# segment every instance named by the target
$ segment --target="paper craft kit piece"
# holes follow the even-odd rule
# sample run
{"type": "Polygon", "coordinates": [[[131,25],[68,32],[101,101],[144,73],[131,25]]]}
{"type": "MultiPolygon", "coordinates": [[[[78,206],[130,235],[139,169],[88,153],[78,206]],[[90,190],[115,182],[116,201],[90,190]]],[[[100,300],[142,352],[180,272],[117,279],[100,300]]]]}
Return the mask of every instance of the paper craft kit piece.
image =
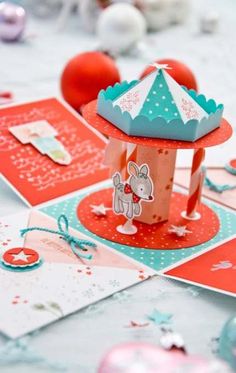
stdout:
{"type": "Polygon", "coordinates": [[[225,168],[230,174],[235,175],[236,175],[236,159],[234,158],[230,160],[226,163],[225,168]]]}
{"type": "MultiPolygon", "coordinates": [[[[126,223],[127,218],[121,215],[117,215],[110,209],[105,216],[98,216],[94,214],[90,206],[103,204],[108,208],[112,207],[112,199],[113,189],[108,188],[92,193],[82,199],[77,208],[77,215],[80,222],[84,227],[98,236],[106,239],[106,240],[133,247],[149,249],[169,250],[187,248],[195,245],[199,245],[212,239],[218,232],[220,227],[217,215],[213,210],[204,204],[200,204],[199,211],[201,215],[201,219],[196,221],[184,219],[181,215],[182,210],[187,200],[187,196],[176,192],[172,193],[170,208],[170,213],[168,221],[150,225],[139,221],[135,218],[133,223],[137,228],[137,232],[132,235],[128,235],[121,232],[117,231],[117,226],[122,226],[126,223]],[[185,228],[188,232],[179,237],[177,233],[185,228]],[[174,226],[176,229],[176,233],[169,230],[174,226]],[[209,220],[211,223],[209,226],[209,220]]],[[[158,216],[153,217],[158,220],[158,216]]],[[[147,205],[151,205],[150,201],[147,205]]]]}
{"type": "Polygon", "coordinates": [[[62,143],[55,139],[57,133],[49,123],[45,121],[38,121],[29,123],[19,126],[10,127],[9,130],[16,138],[24,144],[28,144],[30,143],[40,152],[50,157],[53,161],[62,165],[67,165],[71,163],[71,157],[64,147],[62,143]]]}
{"type": "Polygon", "coordinates": [[[57,99],[53,98],[0,109],[0,174],[29,205],[35,206],[106,179],[108,175],[108,171],[103,162],[106,141],[104,137],[87,125],[79,115],[73,112],[57,99]],[[62,165],[57,162],[68,163],[71,156],[71,162],[67,165],[62,165]]]}
{"type": "Polygon", "coordinates": [[[206,250],[206,251],[196,255],[190,259],[185,260],[184,262],[168,270],[163,272],[164,275],[173,278],[186,282],[205,287],[213,290],[218,291],[231,295],[236,296],[236,253],[235,249],[236,245],[236,235],[234,235],[206,250]]]}
{"type": "Polygon", "coordinates": [[[144,146],[138,146],[134,144],[124,143],[116,139],[111,139],[106,149],[105,162],[110,168],[110,175],[113,176],[117,170],[123,179],[128,178],[126,164],[130,161],[134,161],[138,164],[148,164],[150,171],[150,177],[156,187],[153,190],[153,199],[151,204],[143,204],[141,214],[135,217],[135,220],[141,221],[145,223],[150,224],[167,220],[169,215],[169,208],[172,189],[175,166],[176,154],[176,149],[157,149],[144,146]],[[159,212],[157,217],[156,211],[159,212]]]}
{"type": "Polygon", "coordinates": [[[71,249],[68,243],[57,235],[36,230],[26,233],[25,240],[19,237],[19,228],[32,227],[46,227],[50,230],[57,230],[57,221],[37,211],[32,211],[22,214],[18,214],[0,219],[1,229],[1,257],[7,262],[12,262],[16,258],[18,265],[28,260],[32,263],[40,258],[44,261],[40,266],[31,270],[11,271],[0,265],[0,292],[1,296],[0,323],[0,331],[12,338],[16,338],[24,334],[37,329],[119,291],[142,281],[149,277],[154,272],[124,256],[74,230],[70,228],[70,233],[81,239],[86,239],[96,243],[96,250],[88,246],[86,250],[93,255],[92,260],[78,258],[71,249]],[[39,256],[35,257],[37,252],[39,256]]]}
{"type": "Polygon", "coordinates": [[[142,213],[135,219],[138,221],[149,224],[158,223],[168,220],[169,216],[170,205],[172,190],[174,173],[175,169],[176,151],[175,149],[164,150],[162,149],[156,149],[140,146],[139,146],[137,151],[137,155],[136,159],[138,164],[144,162],[149,165],[150,171],[150,175],[153,181],[154,186],[153,191],[153,200],[151,204],[144,204],[143,206],[142,213]]]}
{"type": "Polygon", "coordinates": [[[199,95],[193,90],[188,90],[177,83],[167,72],[168,66],[155,64],[156,69],[141,80],[130,82],[132,83],[123,82],[100,92],[98,98],[98,114],[112,123],[128,135],[169,139],[175,140],[194,141],[204,136],[220,126],[223,110],[223,104],[217,105],[213,99],[207,100],[203,94],[199,95]]]}
{"type": "MultiPolygon", "coordinates": [[[[148,248],[163,248],[164,243],[159,241],[160,236],[167,241],[166,248],[179,248],[188,247],[197,243],[192,239],[178,240],[174,243],[172,239],[166,236],[166,232],[178,235],[189,235],[191,230],[189,226],[191,221],[198,221],[198,227],[202,234],[196,236],[199,244],[211,239],[217,232],[219,225],[214,223],[214,231],[209,235],[203,231],[205,222],[209,219],[208,210],[201,203],[201,197],[205,174],[201,167],[205,157],[205,148],[216,145],[225,141],[231,136],[232,132],[231,126],[221,117],[223,107],[221,105],[210,113],[206,106],[214,106],[211,99],[204,107],[202,95],[200,101],[191,99],[191,107],[194,113],[188,113],[183,105],[189,93],[178,85],[166,72],[162,66],[158,66],[156,70],[140,82],[116,96],[114,92],[120,89],[120,85],[115,85],[100,93],[97,103],[93,102],[83,108],[83,115],[87,121],[102,132],[109,136],[110,141],[106,148],[105,162],[110,168],[110,174],[113,178],[114,197],[125,190],[124,185],[121,181],[129,180],[129,166],[131,162],[135,163],[139,171],[145,164],[148,170],[146,177],[153,181],[153,197],[149,204],[143,203],[141,209],[139,205],[146,184],[141,182],[136,185],[130,185],[128,191],[139,199],[134,206],[138,212],[132,216],[134,223],[131,230],[130,221],[124,224],[129,226],[130,230],[129,235],[134,234],[134,238],[118,236],[121,231],[115,232],[113,226],[113,222],[122,224],[122,218],[109,214],[107,223],[113,228],[107,231],[97,224],[96,217],[92,215],[90,221],[85,218],[86,214],[83,208],[78,207],[78,216],[88,229],[107,239],[124,244],[148,248]],[[193,155],[188,198],[184,197],[172,198],[172,189],[177,149],[193,148],[193,155]],[[167,128],[166,136],[158,135],[158,131],[150,137],[149,129],[159,127],[153,122],[146,124],[145,119],[165,119],[160,128],[167,128]],[[191,125],[194,121],[204,128],[193,138],[188,137],[191,125]],[[124,130],[122,118],[132,118],[132,124],[137,132],[124,130]],[[179,122],[167,122],[175,114],[179,122]],[[213,117],[215,125],[210,129],[208,125],[213,117]],[[173,134],[177,128],[181,135],[177,138],[173,134]],[[146,243],[139,236],[139,229],[145,237],[146,243]],[[113,101],[104,97],[108,93],[113,97],[113,101]],[[184,124],[183,129],[178,128],[180,122],[184,124]],[[138,118],[142,118],[143,123],[134,120],[138,118]],[[116,116],[114,121],[113,113],[122,115],[116,116]],[[111,121],[104,120],[101,115],[111,121]],[[190,114],[189,121],[185,121],[190,114]],[[204,122],[207,116],[208,122],[204,122]],[[182,206],[178,205],[181,200],[182,206]],[[172,127],[168,130],[170,123],[172,127]],[[146,131],[141,133],[142,129],[146,131]]],[[[109,199],[109,192],[100,194],[96,192],[93,196],[88,196],[86,203],[97,205],[104,203],[105,194],[109,199]]],[[[113,203],[113,209],[116,215],[118,210],[129,219],[131,218],[128,213],[130,205],[124,197],[120,206],[113,203]],[[126,203],[128,207],[122,204],[126,203]]],[[[190,225],[195,233],[196,226],[190,225]]],[[[136,179],[142,176],[140,170],[136,179]]],[[[108,199],[106,203],[110,206],[108,199]]],[[[123,86],[127,86],[126,81],[123,86]]],[[[127,234],[127,230],[123,234],[127,234]]]]}
{"type": "Polygon", "coordinates": [[[8,250],[4,252],[1,258],[1,261],[0,266],[4,269],[10,270],[13,271],[18,271],[22,272],[23,271],[32,270],[36,268],[42,264],[42,261],[38,253],[38,252],[33,249],[19,247],[15,247],[8,250]]]}
{"type": "Polygon", "coordinates": [[[38,121],[31,122],[21,125],[13,126],[9,128],[9,130],[22,144],[26,144],[31,143],[34,139],[42,137],[42,138],[49,137],[54,137],[58,135],[57,131],[46,120],[40,120],[38,121]]]}
{"type": "Polygon", "coordinates": [[[172,140],[161,138],[156,138],[137,136],[128,135],[115,126],[110,122],[97,114],[97,109],[98,101],[94,100],[85,106],[82,111],[84,118],[89,122],[87,123],[92,123],[93,127],[102,133],[110,138],[114,138],[122,141],[150,147],[154,147],[164,149],[194,149],[205,148],[214,146],[219,145],[227,141],[231,137],[232,133],[232,127],[224,118],[221,120],[220,127],[203,137],[193,142],[188,141],[176,140],[172,140]]]}
{"type": "MultiPolygon", "coordinates": [[[[101,189],[101,185],[97,185],[93,188],[104,203],[96,205],[95,202],[98,198],[94,192],[88,196],[86,192],[81,191],[78,195],[59,201],[52,205],[43,207],[42,211],[50,216],[55,217],[63,210],[66,215],[73,211],[73,217],[70,225],[91,238],[109,246],[114,250],[126,255],[131,258],[152,268],[161,274],[177,265],[183,263],[183,260],[191,260],[197,254],[203,253],[220,244],[231,235],[236,235],[236,216],[234,212],[210,201],[205,201],[207,205],[201,203],[199,207],[202,218],[196,221],[186,221],[180,215],[185,195],[179,193],[173,192],[172,197],[172,205],[170,211],[170,216],[168,221],[157,225],[158,229],[152,225],[145,225],[146,231],[142,230],[142,223],[135,221],[134,222],[138,229],[137,233],[133,235],[127,235],[121,234],[116,230],[117,224],[124,224],[125,220],[124,216],[116,216],[112,210],[112,192],[111,183],[106,182],[104,185],[107,189],[101,189]],[[104,214],[98,216],[95,212],[103,206],[104,214]],[[178,220],[172,218],[179,205],[178,220]],[[214,236],[214,228],[217,221],[219,225],[215,230],[219,232],[214,236]],[[76,210],[79,217],[79,222],[74,213],[76,210]],[[205,234],[205,243],[200,241],[205,234]],[[212,240],[210,236],[213,232],[212,240]],[[115,235],[119,237],[119,241],[115,235]],[[158,246],[158,250],[154,248],[158,246]]],[[[228,276],[226,270],[223,275],[228,276]]],[[[219,288],[217,291],[222,292],[219,288]]]]}
{"type": "Polygon", "coordinates": [[[153,184],[152,180],[150,176],[149,168],[146,164],[142,164],[139,168],[136,163],[130,161],[128,164],[129,179],[124,183],[122,182],[120,173],[116,172],[113,176],[114,193],[113,196],[113,209],[116,215],[122,215],[126,217],[127,221],[124,225],[120,225],[116,228],[118,232],[125,234],[133,234],[137,233],[137,227],[132,224],[132,220],[142,214],[142,208],[143,202],[149,202],[153,201],[153,184]]]}
{"type": "MultiPolygon", "coordinates": [[[[207,185],[203,185],[202,195],[225,206],[236,210],[236,188],[232,189],[226,190],[220,193],[210,189],[207,185]]],[[[236,177],[228,172],[222,168],[208,168],[207,171],[207,176],[215,183],[213,184],[221,186],[223,185],[232,186],[236,186],[236,177]]],[[[187,189],[188,189],[190,181],[190,169],[176,169],[175,176],[175,180],[174,178],[175,183],[187,189]]]]}

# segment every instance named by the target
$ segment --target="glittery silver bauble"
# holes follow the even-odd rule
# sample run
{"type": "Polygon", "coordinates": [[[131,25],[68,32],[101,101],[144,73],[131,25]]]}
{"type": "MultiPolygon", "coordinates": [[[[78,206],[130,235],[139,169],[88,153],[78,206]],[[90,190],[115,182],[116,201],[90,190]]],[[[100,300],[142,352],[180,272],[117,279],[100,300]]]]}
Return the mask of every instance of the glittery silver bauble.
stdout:
{"type": "Polygon", "coordinates": [[[144,18],[141,12],[133,6],[129,4],[123,3],[119,3],[110,6],[103,11],[100,15],[98,21],[97,28],[97,32],[101,45],[103,49],[115,54],[125,53],[137,45],[138,42],[144,37],[146,30],[146,23],[144,18]]]}
{"type": "Polygon", "coordinates": [[[6,2],[2,2],[1,4],[0,2],[0,39],[4,41],[16,41],[20,39],[24,31],[26,23],[26,13],[24,8],[18,5],[13,4],[13,3],[6,2]]]}

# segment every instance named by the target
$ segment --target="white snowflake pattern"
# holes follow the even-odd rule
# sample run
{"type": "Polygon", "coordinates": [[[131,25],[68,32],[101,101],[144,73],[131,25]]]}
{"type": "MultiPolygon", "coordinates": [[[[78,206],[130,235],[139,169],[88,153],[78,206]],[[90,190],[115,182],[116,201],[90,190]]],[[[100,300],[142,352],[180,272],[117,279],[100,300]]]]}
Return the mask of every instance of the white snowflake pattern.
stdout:
{"type": "Polygon", "coordinates": [[[232,268],[230,269],[236,269],[236,266],[228,260],[224,260],[226,261],[220,261],[216,264],[213,264],[211,270],[212,271],[224,270],[232,268]]]}
{"type": "Polygon", "coordinates": [[[109,281],[109,285],[111,285],[113,287],[119,287],[120,286],[120,282],[116,280],[111,280],[109,281]]]}
{"type": "Polygon", "coordinates": [[[89,289],[86,290],[82,293],[83,297],[90,299],[94,297],[95,294],[94,294],[93,290],[89,288],[89,289]]]}
{"type": "Polygon", "coordinates": [[[131,111],[133,107],[139,103],[140,99],[139,95],[139,91],[134,91],[136,92],[129,92],[120,102],[120,106],[123,112],[124,111],[131,111]]]}
{"type": "Polygon", "coordinates": [[[198,119],[199,117],[198,111],[194,108],[194,104],[190,101],[186,99],[182,98],[182,102],[181,107],[185,113],[188,120],[189,119],[198,119]]]}
{"type": "Polygon", "coordinates": [[[29,145],[25,145],[23,149],[21,144],[20,149],[11,157],[11,161],[14,166],[19,172],[19,176],[22,180],[26,180],[34,186],[39,192],[65,182],[83,178],[105,169],[105,165],[103,164],[104,150],[101,149],[95,146],[92,140],[88,139],[84,140],[78,138],[76,130],[68,128],[64,120],[57,124],[57,128],[64,146],[72,156],[73,162],[64,169],[63,172],[60,166],[56,167],[47,157],[42,157],[40,153],[35,156],[32,152],[32,147],[29,145]],[[22,157],[23,153],[26,156],[22,157]]]}

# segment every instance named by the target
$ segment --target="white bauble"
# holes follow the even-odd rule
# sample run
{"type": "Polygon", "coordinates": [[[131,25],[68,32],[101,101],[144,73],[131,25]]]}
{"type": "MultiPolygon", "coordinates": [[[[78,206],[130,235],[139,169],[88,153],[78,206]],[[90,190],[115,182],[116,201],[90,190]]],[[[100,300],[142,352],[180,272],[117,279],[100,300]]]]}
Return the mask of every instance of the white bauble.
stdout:
{"type": "Polygon", "coordinates": [[[202,32],[205,33],[213,33],[217,31],[219,24],[219,15],[217,12],[213,11],[211,11],[202,16],[202,17],[200,21],[200,27],[202,32]]]}
{"type": "Polygon", "coordinates": [[[183,23],[186,19],[188,15],[189,11],[189,0],[141,0],[142,11],[147,22],[148,29],[154,31],[158,31],[170,26],[172,24],[183,23]]]}
{"type": "Polygon", "coordinates": [[[142,11],[146,20],[148,29],[152,31],[158,31],[163,29],[170,25],[170,7],[169,0],[143,0],[141,1],[142,11]]]}
{"type": "Polygon", "coordinates": [[[110,52],[114,54],[124,53],[129,51],[129,49],[135,47],[140,40],[144,37],[146,30],[146,22],[141,12],[133,6],[129,4],[125,3],[119,3],[111,5],[107,8],[100,14],[97,25],[97,34],[103,49],[110,52]]]}
{"type": "Polygon", "coordinates": [[[189,0],[168,0],[170,3],[170,22],[174,24],[180,24],[185,22],[186,21],[189,14],[190,7],[190,3],[189,0]]]}

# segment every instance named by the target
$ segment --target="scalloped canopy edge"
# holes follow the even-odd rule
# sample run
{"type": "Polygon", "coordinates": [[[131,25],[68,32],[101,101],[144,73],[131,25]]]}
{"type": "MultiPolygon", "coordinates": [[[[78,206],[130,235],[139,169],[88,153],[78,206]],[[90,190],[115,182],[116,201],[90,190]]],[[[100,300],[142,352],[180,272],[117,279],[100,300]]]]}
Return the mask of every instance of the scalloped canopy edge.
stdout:
{"type": "Polygon", "coordinates": [[[98,114],[111,122],[111,123],[124,132],[129,135],[145,137],[163,138],[170,139],[188,141],[195,141],[210,132],[219,127],[223,112],[223,104],[216,104],[215,100],[211,99],[207,100],[204,94],[199,94],[193,89],[189,90],[185,87],[182,88],[210,115],[199,120],[192,119],[184,123],[182,119],[174,119],[167,121],[162,117],[157,117],[151,120],[147,117],[143,115],[138,115],[133,119],[127,111],[122,111],[118,105],[113,106],[113,101],[130,88],[137,84],[138,80],[135,80],[130,82],[124,81],[121,83],[117,83],[112,87],[111,85],[105,90],[100,91],[98,98],[98,114]]]}

